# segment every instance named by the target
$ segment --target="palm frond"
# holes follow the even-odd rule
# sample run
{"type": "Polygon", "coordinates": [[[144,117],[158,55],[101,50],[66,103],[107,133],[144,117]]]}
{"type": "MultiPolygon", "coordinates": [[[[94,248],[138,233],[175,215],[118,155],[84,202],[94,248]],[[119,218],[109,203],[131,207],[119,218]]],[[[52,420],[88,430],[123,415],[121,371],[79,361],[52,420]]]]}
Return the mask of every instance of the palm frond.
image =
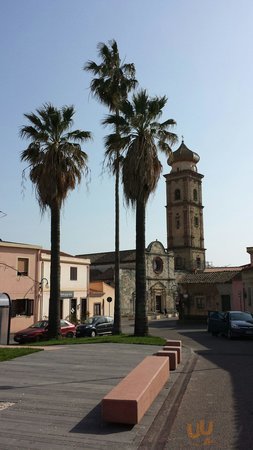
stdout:
{"type": "Polygon", "coordinates": [[[21,128],[20,133],[21,137],[30,139],[30,143],[27,148],[21,154],[21,161],[25,161],[29,164],[30,178],[35,187],[36,196],[42,211],[47,207],[51,207],[56,200],[60,206],[67,196],[69,191],[73,189],[80,181],[83,173],[87,171],[87,154],[81,148],[80,144],[92,138],[90,131],[77,130],[69,131],[73,122],[73,116],[75,111],[73,106],[64,106],[59,110],[51,104],[47,103],[33,113],[24,115],[32,125],[26,125],[21,128]]]}
{"type": "Polygon", "coordinates": [[[75,130],[70,132],[65,135],[66,140],[70,140],[84,142],[88,140],[92,140],[92,133],[88,131],[75,130]]]}

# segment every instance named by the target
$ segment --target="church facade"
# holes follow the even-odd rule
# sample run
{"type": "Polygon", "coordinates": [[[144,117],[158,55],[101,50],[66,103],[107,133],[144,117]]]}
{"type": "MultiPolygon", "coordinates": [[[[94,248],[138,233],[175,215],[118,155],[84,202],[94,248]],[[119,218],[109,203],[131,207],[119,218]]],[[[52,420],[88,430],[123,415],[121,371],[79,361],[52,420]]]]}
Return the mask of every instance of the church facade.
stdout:
{"type": "MultiPolygon", "coordinates": [[[[198,173],[197,165],[200,159],[198,154],[188,148],[183,140],[178,149],[169,155],[168,164],[171,168],[170,172],[164,176],[166,181],[166,208],[167,230],[167,248],[158,240],[151,242],[146,249],[146,281],[147,311],[148,315],[164,313],[165,312],[174,314],[182,296],[185,292],[185,284],[180,283],[184,275],[205,271],[204,227],[203,220],[202,185],[203,175],[198,173]]],[[[120,273],[121,307],[122,315],[133,315],[135,310],[135,250],[120,251],[120,273]]],[[[114,271],[115,255],[113,251],[104,253],[76,255],[91,260],[90,277],[91,281],[101,280],[114,286],[114,271]]]]}
{"type": "MultiPolygon", "coordinates": [[[[157,315],[165,313],[171,314],[175,314],[175,300],[177,289],[174,268],[174,257],[173,252],[168,252],[160,241],[157,240],[150,243],[146,249],[146,264],[147,284],[146,288],[147,302],[147,311],[148,315],[157,315]]],[[[133,315],[135,311],[135,250],[126,250],[120,252],[120,278],[121,300],[121,311],[123,316],[133,315]]],[[[114,266],[115,256],[114,252],[105,252],[107,253],[86,254],[79,255],[79,257],[91,260],[90,277],[91,281],[102,280],[110,285],[114,285],[114,266]]]]}

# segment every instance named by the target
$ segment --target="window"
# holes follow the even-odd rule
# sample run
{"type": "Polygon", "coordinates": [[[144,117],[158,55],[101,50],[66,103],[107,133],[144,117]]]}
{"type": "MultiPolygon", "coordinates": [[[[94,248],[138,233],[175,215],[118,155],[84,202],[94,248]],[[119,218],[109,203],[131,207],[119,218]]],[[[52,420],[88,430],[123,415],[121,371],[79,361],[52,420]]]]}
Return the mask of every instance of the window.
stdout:
{"type": "Polygon", "coordinates": [[[196,307],[199,309],[204,309],[205,307],[205,297],[203,296],[195,296],[196,307]]]}
{"type": "Polygon", "coordinates": [[[161,258],[159,257],[155,257],[153,260],[153,269],[155,273],[161,273],[163,270],[163,262],[161,258]]]}
{"type": "Polygon", "coordinates": [[[200,257],[197,257],[196,260],[196,266],[198,269],[201,268],[201,261],[200,257]]]}
{"type": "Polygon", "coordinates": [[[99,315],[101,315],[101,303],[95,303],[94,306],[94,316],[99,315]]]}
{"type": "Polygon", "coordinates": [[[29,264],[29,259],[27,258],[18,258],[18,276],[28,276],[29,264]]]}
{"type": "Polygon", "coordinates": [[[193,192],[193,197],[194,201],[197,201],[198,199],[198,194],[196,189],[194,189],[193,192]]]}
{"type": "Polygon", "coordinates": [[[194,218],[194,224],[196,228],[199,226],[199,219],[196,215],[194,218]]]}
{"type": "Polygon", "coordinates": [[[33,314],[33,309],[34,301],[30,299],[16,299],[18,300],[13,300],[12,303],[11,313],[12,317],[21,316],[32,316],[33,314]]]}
{"type": "Polygon", "coordinates": [[[180,189],[176,189],[174,193],[174,199],[176,200],[180,200],[181,198],[181,194],[180,189]]]}
{"type": "Polygon", "coordinates": [[[70,267],[70,280],[77,280],[77,267],[70,267]]]}

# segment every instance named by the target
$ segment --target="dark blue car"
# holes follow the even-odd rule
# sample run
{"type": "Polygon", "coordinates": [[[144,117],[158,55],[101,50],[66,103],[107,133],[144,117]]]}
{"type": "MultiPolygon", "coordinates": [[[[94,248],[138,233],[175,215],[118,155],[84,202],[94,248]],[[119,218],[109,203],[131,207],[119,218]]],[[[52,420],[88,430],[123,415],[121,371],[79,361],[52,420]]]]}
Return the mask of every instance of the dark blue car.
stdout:
{"type": "Polygon", "coordinates": [[[76,330],[76,337],[88,337],[86,336],[95,337],[96,335],[100,335],[111,334],[113,329],[113,325],[114,321],[112,317],[106,316],[95,316],[86,320],[84,323],[77,325],[76,330]]]}
{"type": "Polygon", "coordinates": [[[210,314],[208,320],[208,329],[212,334],[217,336],[219,334],[227,336],[230,339],[236,337],[253,337],[253,318],[251,314],[247,312],[239,311],[228,311],[224,313],[220,312],[213,312],[213,314],[210,314]]]}

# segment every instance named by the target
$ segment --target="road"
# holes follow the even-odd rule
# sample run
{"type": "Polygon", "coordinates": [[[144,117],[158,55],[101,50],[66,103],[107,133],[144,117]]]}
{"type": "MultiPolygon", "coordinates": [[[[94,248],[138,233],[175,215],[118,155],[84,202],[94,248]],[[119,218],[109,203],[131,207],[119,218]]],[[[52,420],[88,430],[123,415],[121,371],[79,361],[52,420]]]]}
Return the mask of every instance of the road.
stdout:
{"type": "Polygon", "coordinates": [[[252,448],[253,418],[253,341],[240,339],[230,340],[224,337],[214,337],[206,331],[206,327],[201,325],[180,325],[174,320],[151,321],[149,328],[152,335],[181,339],[184,346],[193,349],[194,357],[192,368],[186,376],[183,395],[176,407],[173,418],[170,423],[166,434],[161,436],[159,449],[174,450],[202,448],[223,449],[233,449],[246,450],[252,448]]]}

